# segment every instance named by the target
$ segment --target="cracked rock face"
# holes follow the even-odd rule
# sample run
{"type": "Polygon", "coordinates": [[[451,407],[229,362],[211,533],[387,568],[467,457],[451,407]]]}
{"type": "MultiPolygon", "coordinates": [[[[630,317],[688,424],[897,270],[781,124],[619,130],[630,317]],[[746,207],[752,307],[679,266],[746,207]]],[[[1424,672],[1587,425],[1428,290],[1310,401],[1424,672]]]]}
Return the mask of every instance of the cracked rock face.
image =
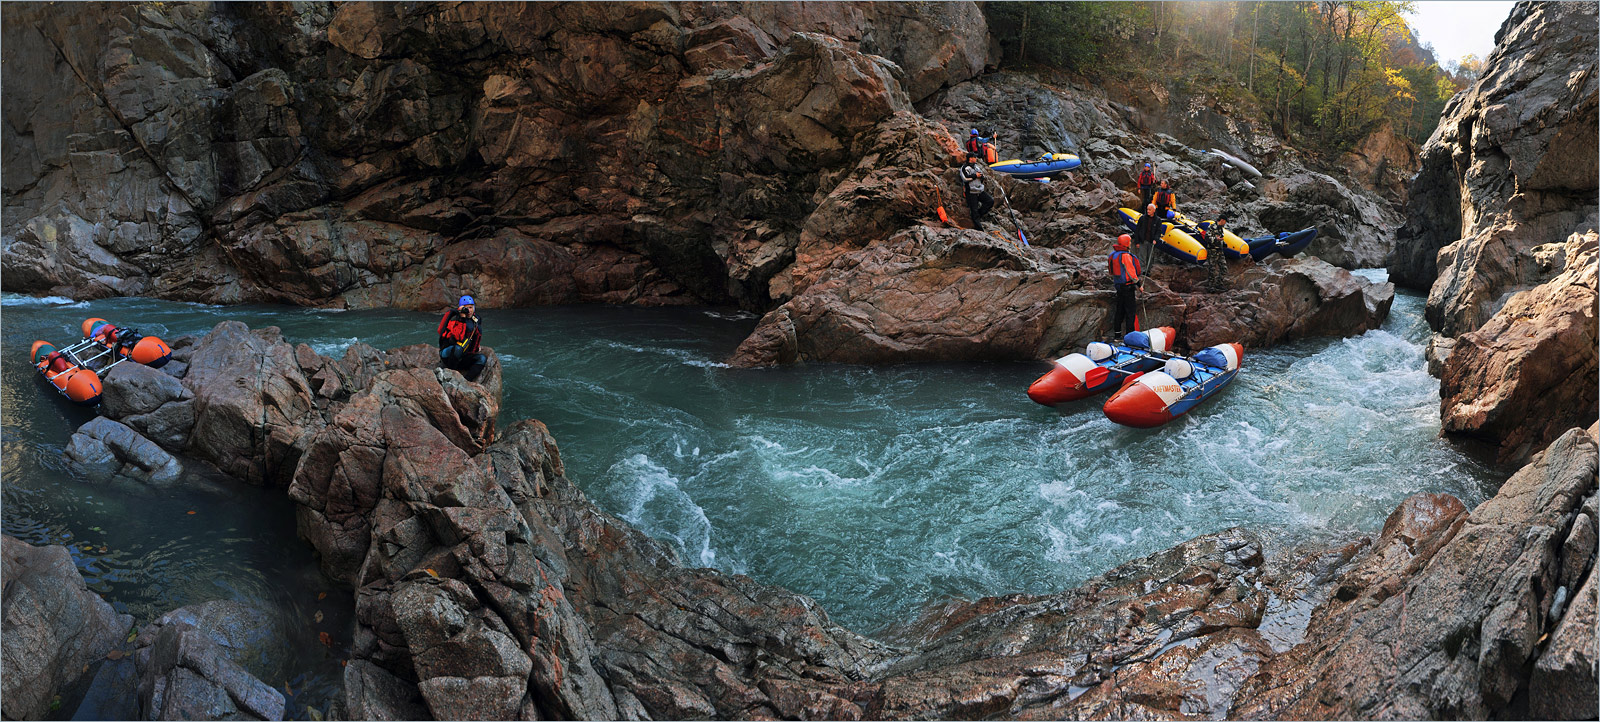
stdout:
{"type": "Polygon", "coordinates": [[[1518,3],[1500,31],[1481,78],[1449,103],[1439,126],[1422,151],[1422,168],[1412,183],[1407,215],[1390,268],[1394,283],[1430,290],[1425,314],[1432,329],[1452,339],[1433,344],[1441,350],[1453,347],[1437,366],[1441,379],[1441,413],[1446,431],[1495,444],[1500,463],[1519,464],[1572,426],[1586,426],[1597,418],[1594,246],[1600,215],[1594,196],[1600,162],[1594,137],[1600,98],[1596,60],[1596,3],[1518,3]]]}
{"type": "Polygon", "coordinates": [[[588,302],[656,304],[710,302],[766,308],[768,280],[788,262],[805,221],[855,158],[854,139],[910,103],[976,75],[990,61],[986,28],[977,5],[664,3],[593,6],[468,4],[456,6],[314,3],[306,5],[15,6],[4,9],[8,122],[4,130],[5,289],[89,297],[139,294],[214,302],[276,301],[307,305],[437,307],[464,291],[493,306],[588,302]]]}
{"type": "Polygon", "coordinates": [[[1596,38],[1592,30],[1596,16],[1596,3],[1519,2],[1501,28],[1480,80],[1450,101],[1435,132],[1421,151],[1421,168],[1411,184],[1404,228],[1399,232],[1395,256],[1389,265],[1392,281],[1411,288],[1430,289],[1428,320],[1435,329],[1452,337],[1482,326],[1502,305],[1508,292],[1537,285],[1546,279],[1529,250],[1596,227],[1597,150],[1593,130],[1597,122],[1596,38]]]}
{"type": "Polygon", "coordinates": [[[123,642],[133,621],[130,616],[116,613],[108,603],[88,589],[65,546],[35,547],[10,536],[0,537],[4,583],[0,619],[5,629],[0,649],[4,660],[3,709],[7,719],[43,719],[50,711],[50,700],[63,688],[79,679],[86,667],[123,642]]]}

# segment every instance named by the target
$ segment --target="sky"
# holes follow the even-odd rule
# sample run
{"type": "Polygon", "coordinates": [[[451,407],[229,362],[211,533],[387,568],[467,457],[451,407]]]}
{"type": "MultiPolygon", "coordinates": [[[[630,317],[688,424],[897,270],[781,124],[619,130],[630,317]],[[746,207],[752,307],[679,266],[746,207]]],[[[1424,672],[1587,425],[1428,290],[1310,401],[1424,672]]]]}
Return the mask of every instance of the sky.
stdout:
{"type": "Polygon", "coordinates": [[[1495,2],[1422,0],[1415,3],[1416,13],[1407,16],[1407,21],[1416,31],[1421,41],[1432,45],[1438,62],[1443,65],[1452,60],[1459,60],[1467,54],[1476,54],[1480,60],[1485,58],[1494,47],[1494,35],[1509,14],[1515,2],[1495,2]]]}

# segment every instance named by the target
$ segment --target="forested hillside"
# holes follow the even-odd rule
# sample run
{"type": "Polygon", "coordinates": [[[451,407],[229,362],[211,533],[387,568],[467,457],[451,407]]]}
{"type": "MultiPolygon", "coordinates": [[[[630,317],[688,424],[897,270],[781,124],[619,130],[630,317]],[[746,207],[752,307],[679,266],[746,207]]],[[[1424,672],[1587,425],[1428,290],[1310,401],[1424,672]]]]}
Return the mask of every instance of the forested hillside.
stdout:
{"type": "Polygon", "coordinates": [[[1253,99],[1278,136],[1304,149],[1331,152],[1346,151],[1384,121],[1392,121],[1397,132],[1420,144],[1428,139],[1446,102],[1474,76],[1480,62],[1472,58],[1447,62],[1443,68],[1429,46],[1419,42],[1406,21],[1412,2],[1338,0],[1330,2],[1228,2],[1194,3],[1140,2],[985,2],[983,12],[1004,53],[1003,64],[1014,67],[1049,66],[1080,73],[1107,84],[1155,76],[1184,80],[1220,94],[1231,85],[1243,99],[1253,99]]]}

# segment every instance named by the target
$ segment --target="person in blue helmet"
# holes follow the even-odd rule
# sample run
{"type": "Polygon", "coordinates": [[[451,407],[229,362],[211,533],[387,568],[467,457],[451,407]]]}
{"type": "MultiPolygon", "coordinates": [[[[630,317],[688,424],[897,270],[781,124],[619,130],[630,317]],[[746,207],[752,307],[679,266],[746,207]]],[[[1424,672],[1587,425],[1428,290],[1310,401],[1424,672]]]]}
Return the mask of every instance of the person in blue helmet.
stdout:
{"type": "Polygon", "coordinates": [[[488,357],[480,352],[481,330],[479,319],[475,316],[475,299],[469,295],[464,295],[459,298],[456,308],[446,313],[439,325],[440,362],[443,367],[460,371],[468,381],[476,381],[486,364],[488,357]]]}
{"type": "Polygon", "coordinates": [[[988,149],[992,139],[982,137],[977,129],[971,129],[969,135],[966,146],[966,152],[969,158],[975,157],[989,163],[995,162],[989,156],[991,152],[988,149]]]}

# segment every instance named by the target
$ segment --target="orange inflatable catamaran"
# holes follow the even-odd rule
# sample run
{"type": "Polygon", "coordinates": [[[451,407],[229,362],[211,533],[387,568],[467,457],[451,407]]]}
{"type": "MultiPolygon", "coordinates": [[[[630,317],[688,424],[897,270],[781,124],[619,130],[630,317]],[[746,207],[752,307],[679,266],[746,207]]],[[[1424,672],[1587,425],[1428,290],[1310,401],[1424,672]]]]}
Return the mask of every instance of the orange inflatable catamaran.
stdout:
{"type": "Polygon", "coordinates": [[[92,407],[100,402],[102,386],[100,376],[118,363],[129,360],[156,368],[165,365],[171,358],[170,348],[160,338],[140,334],[136,329],[114,326],[103,319],[91,318],[82,322],[84,340],[60,349],[45,340],[36,340],[31,347],[31,361],[42,377],[58,391],[76,404],[92,407]]]}

